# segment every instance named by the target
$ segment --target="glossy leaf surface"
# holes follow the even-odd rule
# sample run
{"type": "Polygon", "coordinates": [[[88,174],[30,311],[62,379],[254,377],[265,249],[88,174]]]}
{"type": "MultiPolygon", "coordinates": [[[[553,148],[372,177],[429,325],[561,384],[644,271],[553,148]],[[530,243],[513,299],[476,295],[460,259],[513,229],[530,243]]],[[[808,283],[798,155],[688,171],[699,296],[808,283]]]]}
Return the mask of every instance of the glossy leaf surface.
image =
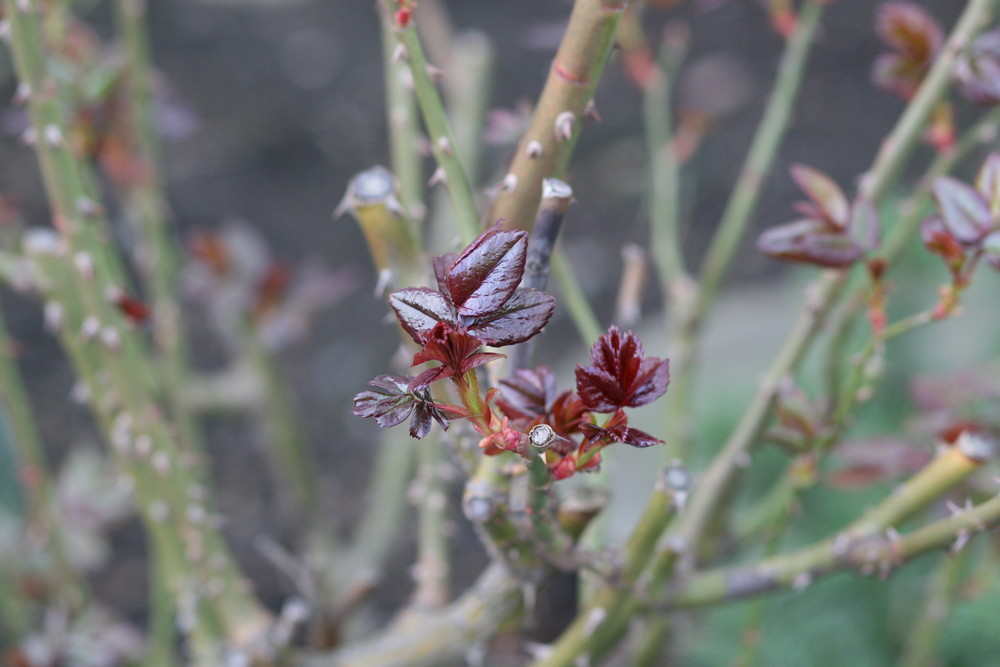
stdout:
{"type": "Polygon", "coordinates": [[[667,360],[655,358],[643,358],[644,351],[641,341],[630,331],[623,332],[614,326],[593,345],[590,366],[576,366],[577,393],[586,407],[597,412],[612,412],[623,407],[636,407],[650,403],[665,392],[669,381],[669,369],[667,360]]]}
{"type": "Polygon", "coordinates": [[[517,288],[523,274],[529,236],[523,231],[510,231],[494,228],[480,235],[458,256],[446,274],[448,289],[452,300],[460,315],[468,317],[482,316],[504,305],[512,296],[517,288]]]}

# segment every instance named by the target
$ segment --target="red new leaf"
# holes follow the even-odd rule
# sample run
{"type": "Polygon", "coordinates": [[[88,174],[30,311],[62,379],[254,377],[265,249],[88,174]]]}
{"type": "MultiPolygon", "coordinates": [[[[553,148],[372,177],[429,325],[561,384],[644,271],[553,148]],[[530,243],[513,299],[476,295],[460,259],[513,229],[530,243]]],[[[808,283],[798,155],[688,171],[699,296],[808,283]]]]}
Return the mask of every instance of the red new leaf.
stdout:
{"type": "Polygon", "coordinates": [[[555,375],[548,366],[540,366],[534,369],[516,369],[512,376],[500,381],[500,398],[497,405],[510,417],[530,420],[548,414],[551,410],[556,396],[557,384],[555,375]]]}
{"type": "Polygon", "coordinates": [[[953,178],[945,176],[937,178],[933,185],[933,193],[944,224],[952,235],[961,243],[976,244],[989,232],[991,219],[988,205],[982,195],[970,186],[953,178]]]}
{"type": "Polygon", "coordinates": [[[644,350],[641,341],[630,331],[622,332],[613,325],[594,345],[591,352],[592,366],[577,366],[576,373],[578,395],[585,406],[594,412],[612,412],[623,407],[636,407],[652,402],[666,391],[669,380],[668,360],[643,357],[644,350]]]}
{"type": "Polygon", "coordinates": [[[439,323],[455,325],[455,318],[451,305],[441,293],[429,288],[409,288],[390,294],[389,302],[404,330],[417,342],[423,344],[431,330],[439,323]]]}
{"type": "Polygon", "coordinates": [[[865,250],[854,241],[848,234],[832,230],[821,220],[803,219],[775,227],[765,231],[758,239],[757,246],[760,251],[772,257],[779,259],[834,268],[841,268],[851,265],[864,255],[865,250]]]}
{"type": "Polygon", "coordinates": [[[505,304],[512,297],[520,282],[523,274],[529,236],[523,231],[510,231],[494,228],[478,236],[457,258],[446,273],[449,294],[459,314],[466,317],[483,316],[505,304]]]}
{"type": "Polygon", "coordinates": [[[815,205],[817,211],[825,222],[839,229],[846,229],[850,215],[850,207],[847,199],[840,187],[830,178],[821,172],[805,165],[798,164],[791,167],[790,172],[793,179],[815,205]]]}
{"type": "Polygon", "coordinates": [[[530,288],[522,288],[513,293],[512,297],[502,303],[495,309],[487,312],[480,316],[468,319],[465,323],[467,332],[486,345],[499,346],[513,345],[529,339],[538,334],[551,317],[555,306],[555,299],[546,293],[530,288]]]}

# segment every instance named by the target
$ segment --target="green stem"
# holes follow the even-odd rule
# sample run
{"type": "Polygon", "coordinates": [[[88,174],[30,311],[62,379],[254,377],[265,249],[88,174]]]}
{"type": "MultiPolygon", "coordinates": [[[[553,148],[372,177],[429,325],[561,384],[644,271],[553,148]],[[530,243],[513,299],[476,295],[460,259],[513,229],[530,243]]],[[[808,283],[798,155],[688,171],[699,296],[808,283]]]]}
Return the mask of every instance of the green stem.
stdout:
{"type": "Polygon", "coordinates": [[[756,563],[698,572],[679,582],[674,590],[662,595],[663,607],[672,609],[709,605],[754,595],[781,588],[806,586],[819,576],[844,568],[854,568],[866,573],[889,570],[927,551],[948,545],[962,533],[988,528],[1000,522],[1000,495],[969,510],[962,511],[901,536],[889,531],[914,514],[981,467],[981,462],[969,458],[956,449],[950,449],[878,506],[845,529],[832,537],[790,553],[764,559],[756,563]]]}
{"type": "MultiPolygon", "coordinates": [[[[686,35],[666,33],[655,71],[644,93],[644,123],[650,166],[649,198],[652,254],[663,284],[663,293],[677,312],[691,311],[695,294],[694,283],[684,264],[680,224],[680,167],[673,144],[672,119],[672,87],[687,48],[686,35]]],[[[675,341],[667,346],[672,363],[672,385],[664,411],[663,436],[667,444],[665,460],[683,458],[689,434],[693,396],[693,377],[683,377],[693,372],[693,363],[676,357],[675,348],[682,355],[684,350],[693,351],[695,343],[693,339],[682,343],[675,341]]]]}
{"type": "Polygon", "coordinates": [[[562,297],[560,304],[565,307],[573,322],[582,341],[588,346],[592,345],[602,335],[603,329],[587,298],[574,274],[572,269],[564,253],[558,248],[553,251],[551,258],[551,271],[562,297]]]}
{"type": "Polygon", "coordinates": [[[597,84],[611,49],[616,28],[627,3],[622,0],[576,0],[565,32],[527,130],[519,145],[487,218],[491,221],[503,219],[508,228],[530,229],[535,219],[545,178],[561,178],[566,168],[587,117],[597,84]]]}
{"type": "Polygon", "coordinates": [[[131,478],[146,527],[172,570],[171,584],[179,606],[205,623],[195,623],[195,637],[206,651],[214,652],[226,645],[244,646],[259,639],[271,620],[248,589],[211,517],[208,503],[192,469],[193,462],[181,452],[160,407],[146,371],[150,364],[142,340],[107,296],[122,290],[120,259],[98,232],[109,226],[101,211],[92,173],[71,149],[58,81],[50,75],[40,20],[45,8],[32,2],[4,1],[15,64],[22,87],[28,90],[28,109],[45,187],[62,239],[35,243],[36,261],[46,264],[42,273],[50,285],[50,297],[64,315],[60,335],[81,379],[86,383],[92,407],[122,469],[131,478]]]}
{"type": "Polygon", "coordinates": [[[672,397],[668,399],[671,440],[667,441],[674,453],[682,453],[691,430],[692,408],[699,335],[722,281],[745,234],[748,222],[757,205],[781,143],[789,128],[790,116],[800,88],[810,51],[823,14],[825,3],[821,0],[808,0],[799,12],[795,31],[786,44],[779,66],[775,85],[717,229],[714,233],[698,274],[697,282],[693,284],[678,273],[672,282],[670,294],[674,301],[675,319],[671,338],[674,346],[670,353],[672,368],[672,397]]]}
{"type": "Polygon", "coordinates": [[[152,302],[154,338],[159,356],[158,361],[164,396],[178,430],[183,450],[202,459],[204,455],[203,438],[193,413],[182,398],[189,374],[189,354],[180,305],[176,297],[181,260],[169,226],[170,215],[160,171],[161,153],[155,116],[154,78],[152,69],[145,0],[115,0],[116,23],[124,45],[124,75],[128,94],[125,107],[128,119],[133,155],[138,165],[134,182],[119,185],[130,218],[135,222],[138,247],[138,262],[146,291],[152,302]]]}
{"type": "Polygon", "coordinates": [[[930,69],[900,119],[883,142],[872,166],[859,188],[859,194],[875,202],[880,201],[895,181],[919,140],[934,108],[949,86],[957,57],[989,23],[997,4],[997,0],[969,0],[947,40],[937,54],[930,69]]]}
{"type": "Polygon", "coordinates": [[[418,531],[417,536],[418,554],[414,574],[416,588],[413,597],[413,604],[418,607],[431,608],[443,607],[449,600],[449,580],[450,562],[448,532],[448,492],[444,469],[447,465],[442,439],[438,433],[431,433],[420,442],[418,448],[418,465],[416,483],[420,493],[417,501],[418,515],[418,531]]]}
{"type": "Polygon", "coordinates": [[[607,650],[608,645],[599,643],[604,637],[595,637],[594,626],[599,625],[609,614],[623,607],[628,600],[635,597],[640,575],[648,559],[655,550],[657,541],[676,511],[685,501],[690,481],[687,472],[679,466],[672,466],[665,469],[661,475],[656,487],[624,549],[622,565],[613,582],[609,582],[596,591],[585,613],[581,613],[563,633],[548,655],[535,663],[535,667],[570,666],[576,664],[579,656],[589,651],[607,650]]]}
{"type": "Polygon", "coordinates": [[[746,229],[747,223],[761,196],[766,177],[770,171],[782,140],[788,131],[791,112],[800,88],[810,49],[826,4],[821,0],[809,0],[803,6],[797,17],[797,25],[782,57],[774,89],[722,218],[709,246],[699,274],[699,287],[696,320],[701,320],[706,314],[746,229]]]}
{"type": "Polygon", "coordinates": [[[397,38],[404,51],[403,55],[410,66],[415,94],[430,140],[433,153],[443,176],[454,206],[457,226],[464,243],[469,244],[479,232],[479,219],[469,178],[458,156],[456,145],[441,98],[431,77],[420,39],[412,20],[407,27],[394,26],[397,38]]]}
{"type": "Polygon", "coordinates": [[[654,72],[644,94],[644,125],[650,177],[648,187],[652,254],[665,286],[665,293],[670,294],[673,283],[688,277],[684,262],[680,226],[680,166],[673,146],[672,109],[672,88],[687,49],[686,39],[665,39],[654,72]]]}
{"type": "Polygon", "coordinates": [[[425,208],[421,158],[418,151],[419,124],[418,113],[412,91],[405,85],[404,72],[408,73],[406,63],[392,58],[398,42],[393,31],[391,16],[388,11],[380,12],[382,27],[383,63],[385,83],[387,125],[389,132],[391,169],[399,183],[399,197],[403,208],[411,219],[422,219],[425,208]]]}

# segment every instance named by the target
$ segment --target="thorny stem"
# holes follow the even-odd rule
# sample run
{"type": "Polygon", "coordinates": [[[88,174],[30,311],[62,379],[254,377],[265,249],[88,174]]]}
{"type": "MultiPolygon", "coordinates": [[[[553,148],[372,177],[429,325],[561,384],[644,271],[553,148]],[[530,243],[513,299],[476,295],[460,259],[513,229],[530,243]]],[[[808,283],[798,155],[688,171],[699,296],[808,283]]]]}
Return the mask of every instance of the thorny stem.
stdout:
{"type": "Polygon", "coordinates": [[[962,533],[986,529],[1000,522],[1000,495],[970,509],[957,511],[950,517],[927,525],[901,536],[894,532],[897,526],[981,467],[983,461],[969,457],[957,448],[950,448],[871,511],[832,537],[810,546],[749,565],[729,567],[695,573],[680,582],[670,591],[653,593],[654,599],[668,608],[685,608],[732,600],[784,587],[808,585],[816,577],[842,568],[853,567],[865,573],[890,569],[924,552],[948,545],[962,533]]]}
{"type": "Polygon", "coordinates": [[[154,109],[154,78],[150,61],[150,48],[147,28],[145,0],[115,0],[116,20],[124,45],[124,76],[128,94],[126,106],[133,156],[138,164],[134,182],[123,185],[123,199],[135,224],[139,243],[137,262],[153,307],[154,339],[160,356],[159,365],[165,399],[178,426],[183,448],[197,456],[203,456],[202,436],[193,414],[182,397],[188,374],[188,355],[180,306],[177,299],[179,256],[169,228],[169,207],[165,199],[160,171],[160,151],[154,109]]]}
{"type": "Polygon", "coordinates": [[[529,128],[520,143],[490,210],[488,220],[504,219],[506,228],[531,229],[542,191],[542,179],[562,176],[589,113],[596,87],[611,48],[616,28],[627,3],[622,0],[576,0],[567,27],[534,112],[529,128]]]}
{"type": "MultiPolygon", "coordinates": [[[[843,427],[851,411],[862,398],[860,394],[867,378],[869,365],[877,354],[881,354],[886,342],[913,329],[926,325],[933,321],[932,311],[922,311],[889,325],[881,332],[873,335],[852,364],[850,376],[841,389],[832,418],[833,426],[836,432],[843,427]]],[[[826,439],[828,445],[836,437],[837,433],[831,433],[826,439]]]]}
{"type": "MultiPolygon", "coordinates": [[[[386,536],[380,541],[387,545],[400,527],[405,494],[401,491],[414,484],[418,517],[417,542],[417,561],[413,569],[416,586],[411,602],[415,607],[434,608],[447,604],[449,594],[448,584],[450,565],[449,555],[447,486],[444,478],[445,459],[442,438],[437,432],[431,432],[418,444],[416,452],[416,478],[411,480],[414,454],[412,443],[383,442],[376,459],[376,481],[385,495],[374,493],[362,527],[386,536]],[[397,488],[384,488],[386,483],[397,484],[397,488]],[[389,506],[376,510],[376,506],[389,502],[389,506]]],[[[383,60],[386,73],[388,121],[393,172],[398,180],[400,199],[411,220],[422,220],[426,213],[420,154],[418,150],[419,120],[413,92],[405,83],[411,76],[406,63],[392,58],[397,45],[391,13],[383,9],[380,13],[383,27],[383,60]]],[[[438,217],[444,215],[444,206],[435,205],[434,231],[439,228],[438,217]]],[[[378,563],[384,560],[385,549],[380,549],[378,563]]],[[[454,74],[464,73],[464,68],[456,68],[454,74]]],[[[410,277],[404,277],[408,285],[414,285],[410,277]]]]}
{"type": "Polygon", "coordinates": [[[72,151],[63,129],[68,127],[59,98],[59,84],[49,75],[40,18],[45,9],[30,2],[4,1],[15,63],[22,86],[29,90],[28,109],[45,186],[64,245],[52,239],[36,244],[37,259],[44,260],[51,297],[63,313],[61,337],[89,391],[90,400],[121,467],[133,481],[141,513],[166,566],[178,604],[190,616],[205,620],[194,627],[202,660],[228,644],[243,647],[260,640],[271,618],[250,593],[211,517],[211,513],[191,469],[192,462],[182,456],[147,383],[149,378],[142,370],[147,360],[142,342],[106,296],[122,288],[113,277],[122,273],[113,250],[94,236],[94,231],[105,226],[93,187],[94,177],[72,151]]]}
{"type": "MultiPolygon", "coordinates": [[[[1000,496],[973,510],[917,530],[904,537],[897,537],[895,527],[938,498],[981,467],[985,458],[993,458],[994,453],[976,443],[965,452],[956,447],[948,450],[881,503],[836,535],[815,545],[790,553],[763,560],[754,566],[726,568],[693,574],[668,586],[666,580],[642,579],[639,584],[640,592],[626,598],[622,606],[608,613],[606,620],[594,629],[589,642],[583,647],[592,658],[598,659],[612,647],[628,626],[630,618],[644,610],[664,611],[736,599],[782,587],[806,585],[816,577],[842,567],[853,566],[865,572],[891,567],[927,550],[941,546],[954,539],[959,532],[1000,521],[1000,496]]],[[[676,555],[685,548],[681,543],[668,539],[667,550],[676,555]]],[[[573,662],[565,660],[539,664],[569,666],[573,662]]]]}
{"type": "MultiPolygon", "coordinates": [[[[344,582],[357,589],[370,587],[384,565],[402,523],[407,500],[407,490],[412,482],[418,453],[405,432],[392,431],[379,442],[368,499],[357,529],[357,536],[346,562],[363,571],[360,585],[355,581],[344,582]]],[[[370,253],[383,282],[387,274],[401,285],[422,285],[426,275],[425,260],[412,221],[396,212],[396,196],[394,175],[377,167],[359,173],[352,180],[342,206],[356,218],[364,233],[370,253]]],[[[441,514],[443,510],[425,502],[420,504],[420,525],[428,524],[427,514],[441,514]]],[[[419,183],[407,183],[400,178],[399,183],[401,197],[404,188],[422,190],[419,183]]],[[[420,546],[422,562],[428,549],[438,553],[439,546],[430,547],[421,541],[420,546]]],[[[409,135],[401,128],[395,128],[390,117],[390,127],[396,132],[409,135]]],[[[400,331],[404,345],[411,345],[409,337],[400,331]]],[[[421,442],[419,448],[435,447],[421,442]]],[[[354,594],[353,589],[343,593],[349,597],[354,594]]],[[[434,541],[442,541],[445,537],[439,534],[434,541]]],[[[433,566],[423,570],[434,572],[433,566]]],[[[412,179],[416,175],[410,174],[405,178],[412,179]]],[[[428,486],[427,493],[434,493],[428,486]]],[[[412,144],[407,148],[416,150],[412,144]]]]}
{"type": "Polygon", "coordinates": [[[629,539],[623,554],[624,561],[613,582],[598,589],[595,593],[586,614],[580,614],[563,633],[548,655],[535,663],[535,667],[569,666],[575,664],[579,656],[587,650],[592,640],[595,627],[601,625],[610,612],[622,607],[630,597],[636,594],[635,588],[645,563],[655,550],[657,541],[678,508],[683,505],[687,492],[687,472],[678,467],[670,467],[663,472],[654,492],[629,539]],[[681,478],[686,481],[678,483],[681,478]]]}
{"type": "Polygon", "coordinates": [[[382,27],[383,64],[385,83],[386,107],[391,169],[399,184],[399,198],[403,208],[411,219],[420,220],[425,210],[421,157],[417,149],[419,137],[419,119],[413,93],[406,84],[404,77],[410,77],[407,64],[393,57],[397,44],[390,11],[379,11],[382,27]]]}
{"type": "Polygon", "coordinates": [[[400,55],[409,63],[415,93],[430,140],[432,150],[455,208],[456,222],[463,242],[468,245],[479,232],[479,219],[469,178],[461,163],[441,98],[431,77],[428,63],[412,19],[406,27],[395,26],[396,35],[402,48],[400,55]]]}
{"type": "MultiPolygon", "coordinates": [[[[772,370],[757,397],[751,404],[724,447],[703,476],[688,508],[675,531],[691,554],[696,553],[708,523],[741,467],[746,464],[749,450],[755,443],[773,404],[775,382],[793,371],[806,348],[818,330],[818,322],[813,316],[827,313],[843,289],[844,274],[831,270],[823,274],[811,290],[810,304],[800,321],[792,330],[772,370]]],[[[947,42],[949,56],[936,61],[920,89],[896,126],[866,177],[864,188],[868,196],[877,201],[886,193],[896,174],[896,167],[906,159],[916,144],[923,126],[914,122],[913,118],[927,118],[934,103],[946,92],[955,53],[959,46],[971,41],[996,4],[997,0],[973,0],[967,6],[947,42]],[[913,109],[917,106],[927,107],[922,111],[913,109]],[[894,147],[892,152],[887,152],[886,146],[894,147]]],[[[672,567],[673,555],[663,553],[660,565],[672,567]]],[[[668,574],[658,567],[665,580],[668,574]]]]}
{"type": "MultiPolygon", "coordinates": [[[[482,144],[480,139],[489,102],[493,68],[493,50],[490,40],[482,33],[470,30],[460,33],[439,46],[448,52],[446,59],[435,58],[433,49],[430,57],[439,62],[448,71],[442,82],[444,97],[457,152],[471,186],[475,188],[480,181],[480,168],[482,144]]],[[[449,195],[444,189],[437,189],[432,200],[433,215],[431,219],[427,245],[434,255],[454,249],[456,238],[455,214],[448,202],[449,195]]],[[[422,2],[420,6],[420,19],[418,30],[429,49],[433,38],[430,34],[433,21],[427,21],[429,9],[435,6],[422,2]]]]}
{"type": "Polygon", "coordinates": [[[418,463],[415,487],[418,516],[417,542],[418,548],[417,562],[414,568],[416,587],[413,597],[413,604],[418,607],[435,608],[444,606],[449,600],[449,575],[450,565],[448,531],[448,501],[444,467],[448,465],[445,459],[444,443],[438,432],[432,432],[421,441],[417,455],[418,463]]]}

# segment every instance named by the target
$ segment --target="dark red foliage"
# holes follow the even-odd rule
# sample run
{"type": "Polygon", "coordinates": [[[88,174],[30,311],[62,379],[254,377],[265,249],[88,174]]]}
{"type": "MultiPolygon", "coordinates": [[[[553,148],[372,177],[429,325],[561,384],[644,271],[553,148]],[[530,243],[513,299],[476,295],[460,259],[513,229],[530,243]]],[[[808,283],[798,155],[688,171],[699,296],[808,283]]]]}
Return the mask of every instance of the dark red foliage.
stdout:
{"type": "Polygon", "coordinates": [[[876,59],[871,78],[879,88],[904,99],[909,99],[919,87],[943,41],[943,33],[937,21],[920,6],[910,2],[888,2],[879,7],[876,17],[876,31],[891,50],[876,59]]]}
{"type": "Polygon", "coordinates": [[[862,257],[865,251],[860,247],[847,235],[838,231],[831,231],[824,223],[814,220],[798,220],[765,231],[758,239],[757,246],[760,251],[776,259],[816,265],[831,268],[840,268],[850,266],[862,257]]]}
{"type": "Polygon", "coordinates": [[[618,410],[603,427],[590,423],[581,424],[581,430],[587,440],[583,448],[585,452],[592,443],[603,441],[607,443],[621,443],[640,448],[661,444],[663,441],[641,430],[629,427],[627,417],[623,410],[618,410]]]}
{"type": "Polygon", "coordinates": [[[793,165],[790,174],[810,200],[798,203],[794,208],[805,217],[767,230],[758,238],[757,248],[773,258],[831,268],[844,268],[856,263],[879,244],[879,222],[877,212],[869,200],[858,198],[850,204],[838,185],[822,172],[803,165],[793,165]]]}
{"type": "Polygon", "coordinates": [[[920,232],[923,241],[927,249],[944,259],[950,270],[953,274],[957,274],[965,263],[965,252],[961,244],[949,231],[939,216],[931,216],[923,221],[920,232]]]}
{"type": "Polygon", "coordinates": [[[962,96],[975,104],[992,105],[1000,102],[1000,31],[995,30],[979,36],[968,48],[961,51],[955,65],[954,76],[958,83],[957,89],[962,96]]]}
{"type": "Polygon", "coordinates": [[[623,332],[613,326],[593,346],[591,352],[591,366],[576,366],[577,392],[584,406],[595,412],[613,412],[623,407],[636,407],[650,403],[665,392],[669,381],[668,360],[656,358],[645,358],[642,342],[630,331],[623,332]]]}
{"type": "Polygon", "coordinates": [[[934,181],[933,191],[938,213],[924,220],[921,227],[921,237],[927,249],[943,258],[952,274],[955,285],[962,288],[977,257],[982,257],[990,267],[1000,271],[1000,214],[995,213],[1000,209],[1000,153],[991,153],[981,167],[974,187],[950,177],[940,177],[934,181]]]}
{"type": "Polygon", "coordinates": [[[934,197],[941,215],[941,220],[948,231],[956,240],[964,244],[975,244],[982,240],[990,231],[991,221],[990,207],[985,198],[974,188],[946,175],[935,180],[933,187],[934,197]]]}
{"type": "Polygon", "coordinates": [[[444,323],[438,323],[431,331],[423,348],[413,356],[413,366],[430,361],[439,361],[442,365],[424,372],[410,382],[409,390],[414,391],[425,388],[436,380],[463,374],[474,368],[504,356],[498,353],[477,352],[481,346],[480,341],[469,335],[449,329],[444,323]]]}
{"type": "Polygon", "coordinates": [[[555,375],[548,366],[540,366],[534,369],[516,369],[512,376],[500,381],[500,397],[497,404],[506,415],[513,418],[530,420],[547,415],[551,410],[557,394],[557,383],[555,375]]]}
{"type": "Polygon", "coordinates": [[[449,294],[459,314],[466,317],[478,317],[496,310],[502,306],[513,296],[523,274],[528,242],[527,232],[509,232],[493,229],[477,237],[454,261],[445,274],[449,294]]]}
{"type": "Polygon", "coordinates": [[[427,391],[411,391],[409,388],[412,378],[392,375],[380,375],[368,383],[376,389],[362,392],[355,396],[353,414],[361,417],[374,418],[380,427],[392,427],[411,417],[409,431],[411,436],[418,439],[423,438],[429,432],[432,420],[436,421],[447,431],[450,421],[443,408],[433,403],[427,391]]]}
{"type": "Polygon", "coordinates": [[[523,274],[528,235],[523,231],[508,231],[495,227],[477,237],[460,255],[440,257],[433,263],[440,292],[429,288],[409,288],[390,294],[390,304],[404,329],[414,340],[423,345],[436,325],[442,323],[455,331],[470,335],[485,345],[504,346],[522,342],[536,335],[545,326],[552,314],[555,302],[551,296],[537,290],[517,287],[523,274]]]}

